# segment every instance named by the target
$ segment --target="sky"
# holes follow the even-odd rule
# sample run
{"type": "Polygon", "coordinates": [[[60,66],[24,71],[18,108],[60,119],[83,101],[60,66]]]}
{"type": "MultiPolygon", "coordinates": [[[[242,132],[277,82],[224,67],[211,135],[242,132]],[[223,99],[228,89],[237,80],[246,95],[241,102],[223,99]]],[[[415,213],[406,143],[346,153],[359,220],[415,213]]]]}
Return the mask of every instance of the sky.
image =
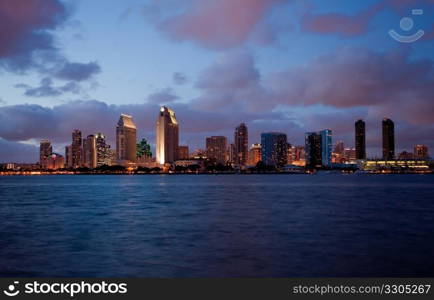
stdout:
{"type": "Polygon", "coordinates": [[[189,145],[191,150],[204,147],[206,136],[225,135],[232,142],[234,128],[243,121],[249,128],[249,143],[260,142],[260,132],[275,131],[286,133],[291,144],[303,145],[305,132],[332,129],[334,142],[342,139],[347,147],[354,147],[354,122],[361,117],[367,123],[367,151],[369,157],[381,156],[381,121],[385,116],[395,121],[397,151],[412,151],[414,144],[426,144],[434,153],[434,0],[373,0],[357,1],[335,0],[139,0],[70,0],[0,0],[0,162],[37,162],[40,139],[50,139],[55,151],[63,154],[65,145],[70,144],[72,129],[80,129],[84,136],[101,132],[107,135],[110,144],[114,147],[116,123],[121,113],[131,114],[138,128],[138,138],[145,138],[155,144],[155,125],[160,104],[174,109],[180,125],[180,143],[189,145]],[[388,34],[392,30],[401,38],[423,36],[410,43],[403,43],[388,34]]]}

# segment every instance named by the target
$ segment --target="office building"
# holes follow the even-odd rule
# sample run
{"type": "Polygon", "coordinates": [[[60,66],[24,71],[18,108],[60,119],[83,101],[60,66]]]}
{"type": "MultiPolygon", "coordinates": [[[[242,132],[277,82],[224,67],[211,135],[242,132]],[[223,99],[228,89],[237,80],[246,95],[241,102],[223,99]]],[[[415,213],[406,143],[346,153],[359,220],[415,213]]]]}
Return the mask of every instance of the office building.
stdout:
{"type": "Polygon", "coordinates": [[[356,159],[358,160],[362,160],[366,159],[366,134],[365,123],[363,120],[359,120],[355,122],[355,143],[356,159]]]}
{"type": "Polygon", "coordinates": [[[82,163],[82,134],[80,130],[76,129],[72,132],[72,145],[71,143],[72,151],[72,159],[71,157],[72,162],[72,166],[73,168],[77,168],[81,167],[82,163]]]}
{"type": "Polygon", "coordinates": [[[262,162],[266,165],[270,166],[274,166],[280,168],[287,164],[287,151],[288,147],[287,138],[286,134],[282,133],[274,132],[267,133],[261,133],[261,150],[262,162]]]}
{"type": "Polygon", "coordinates": [[[46,169],[47,166],[45,165],[46,159],[47,158],[52,154],[52,148],[51,144],[49,140],[41,140],[40,144],[39,161],[40,165],[42,169],[46,169]]]}
{"type": "Polygon", "coordinates": [[[392,120],[385,118],[382,122],[382,144],[383,156],[383,160],[393,160],[395,157],[395,146],[394,127],[394,123],[392,120]]]}
{"type": "Polygon", "coordinates": [[[73,165],[72,160],[72,145],[67,145],[69,146],[65,146],[65,166],[69,168],[72,168],[73,165]]]}
{"type": "Polygon", "coordinates": [[[189,147],[185,145],[179,146],[178,147],[178,160],[188,160],[190,158],[189,151],[189,147]]]}
{"type": "Polygon", "coordinates": [[[97,159],[96,166],[99,167],[104,165],[108,165],[108,166],[112,164],[112,155],[111,148],[109,144],[107,144],[105,135],[101,133],[97,133],[95,136],[96,144],[96,161],[97,159]]]}
{"type": "Polygon", "coordinates": [[[417,159],[427,159],[429,158],[428,147],[425,145],[415,145],[414,148],[414,158],[417,159]]]}
{"type": "Polygon", "coordinates": [[[175,115],[174,111],[164,106],[162,106],[158,115],[156,129],[156,155],[157,163],[161,164],[172,163],[177,160],[179,143],[179,125],[175,115]]]}
{"type": "Polygon", "coordinates": [[[310,132],[305,134],[305,144],[306,166],[310,168],[330,167],[332,158],[332,131],[329,129],[318,132],[310,132]]]}
{"type": "Polygon", "coordinates": [[[136,139],[137,131],[136,126],[133,121],[132,116],[121,114],[116,129],[116,157],[118,162],[122,164],[124,162],[130,162],[134,163],[136,160],[136,145],[137,137],[136,139]]]}
{"type": "Polygon", "coordinates": [[[252,144],[250,149],[248,157],[249,157],[248,161],[248,165],[252,166],[256,166],[258,162],[262,161],[262,157],[261,144],[252,144]]]}
{"type": "Polygon", "coordinates": [[[88,135],[86,139],[83,140],[83,167],[89,168],[92,169],[97,167],[97,152],[96,139],[95,135],[88,135]]]}
{"type": "Polygon", "coordinates": [[[219,164],[225,164],[227,161],[227,138],[223,136],[212,136],[206,138],[206,152],[207,158],[219,164]]]}
{"type": "Polygon", "coordinates": [[[234,158],[234,164],[240,166],[244,166],[247,164],[248,156],[248,131],[247,127],[245,123],[241,123],[238,127],[236,127],[234,135],[234,151],[235,149],[234,158]]]}

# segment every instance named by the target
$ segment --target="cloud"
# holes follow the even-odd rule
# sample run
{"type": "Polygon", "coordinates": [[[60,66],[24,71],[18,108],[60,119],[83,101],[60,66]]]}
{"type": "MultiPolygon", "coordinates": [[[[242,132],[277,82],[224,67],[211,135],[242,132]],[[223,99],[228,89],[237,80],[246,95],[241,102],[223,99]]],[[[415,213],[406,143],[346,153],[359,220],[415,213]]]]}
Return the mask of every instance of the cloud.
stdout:
{"type": "Polygon", "coordinates": [[[0,139],[0,163],[14,162],[27,163],[36,163],[39,158],[39,151],[38,147],[21,143],[7,141],[1,138],[0,139]]]}
{"type": "Polygon", "coordinates": [[[173,76],[172,78],[174,83],[178,85],[182,85],[186,83],[187,83],[188,80],[185,74],[179,72],[175,72],[174,74],[173,72],[173,76]]]}
{"type": "Polygon", "coordinates": [[[261,30],[263,20],[274,4],[281,2],[283,0],[222,0],[218,1],[206,0],[192,0],[185,1],[181,7],[179,3],[174,5],[176,9],[164,3],[160,3],[155,1],[144,7],[143,12],[146,18],[156,25],[157,28],[164,32],[172,39],[178,41],[190,41],[205,47],[216,49],[222,49],[236,47],[249,39],[256,30],[261,30]]]}
{"type": "Polygon", "coordinates": [[[53,85],[53,81],[50,77],[46,77],[41,79],[40,86],[36,87],[32,87],[28,85],[24,84],[16,84],[15,87],[24,89],[24,95],[30,97],[50,97],[59,96],[65,93],[69,93],[78,94],[81,90],[80,86],[76,82],[72,81],[68,82],[62,86],[54,87],[53,85]]]}
{"type": "Polygon", "coordinates": [[[150,94],[147,99],[148,103],[150,103],[162,105],[171,103],[175,101],[180,98],[176,94],[175,96],[173,89],[169,88],[165,88],[157,92],[150,94]]]}
{"type": "Polygon", "coordinates": [[[35,71],[44,77],[40,87],[30,88],[25,92],[30,96],[40,97],[47,96],[57,96],[66,91],[79,91],[78,85],[74,82],[80,82],[91,79],[94,75],[99,73],[101,69],[97,62],[82,63],[78,62],[71,62],[64,56],[55,39],[54,34],[55,30],[64,26],[71,14],[71,7],[59,0],[28,0],[24,1],[0,1],[0,70],[19,74],[23,74],[29,71],[35,71]],[[55,88],[46,80],[47,76],[68,82],[61,87],[55,88]]]}
{"type": "Polygon", "coordinates": [[[75,63],[67,62],[54,74],[57,78],[66,80],[81,81],[87,80],[96,74],[100,73],[101,69],[97,62],[81,63],[75,63]]]}
{"type": "Polygon", "coordinates": [[[302,17],[301,24],[301,29],[306,32],[311,32],[321,34],[335,34],[347,37],[358,36],[366,33],[368,30],[372,20],[378,13],[385,9],[392,9],[396,11],[401,15],[409,9],[427,7],[429,10],[434,2],[433,0],[387,0],[376,3],[364,10],[353,15],[349,15],[338,13],[327,13],[321,14],[307,13],[302,17]]]}

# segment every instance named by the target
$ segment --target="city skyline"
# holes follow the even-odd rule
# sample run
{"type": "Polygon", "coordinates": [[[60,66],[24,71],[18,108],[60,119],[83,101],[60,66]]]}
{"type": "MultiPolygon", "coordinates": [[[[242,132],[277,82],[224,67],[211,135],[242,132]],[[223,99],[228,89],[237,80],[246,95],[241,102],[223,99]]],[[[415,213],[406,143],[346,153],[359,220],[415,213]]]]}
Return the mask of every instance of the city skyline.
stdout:
{"type": "Polygon", "coordinates": [[[170,106],[183,122],[179,145],[190,145],[191,150],[205,147],[204,137],[215,136],[232,137],[234,128],[243,122],[249,126],[249,144],[259,143],[261,133],[275,131],[285,133],[289,141],[296,145],[304,144],[304,133],[330,128],[335,137],[353,146],[354,120],[363,119],[366,124],[366,149],[369,156],[382,156],[382,133],[377,121],[386,117],[395,121],[396,155],[420,143],[434,149],[433,97],[434,93],[433,6],[430,0],[401,1],[395,0],[353,2],[337,0],[330,5],[318,0],[295,1],[275,0],[241,0],[162,2],[152,0],[94,1],[45,0],[43,6],[36,0],[28,0],[28,11],[9,2],[0,7],[0,14],[7,16],[0,23],[9,32],[0,35],[0,74],[2,81],[0,96],[0,161],[37,161],[39,141],[46,138],[53,142],[54,152],[61,153],[70,143],[71,128],[83,128],[85,139],[88,134],[104,133],[109,144],[115,146],[116,137],[111,127],[121,113],[133,115],[138,129],[137,135],[152,141],[152,148],[155,153],[155,112],[162,105],[170,106]],[[390,37],[388,31],[399,28],[401,17],[409,16],[415,7],[425,12],[414,18],[414,29],[423,29],[426,35],[411,45],[400,43],[390,37]]]}

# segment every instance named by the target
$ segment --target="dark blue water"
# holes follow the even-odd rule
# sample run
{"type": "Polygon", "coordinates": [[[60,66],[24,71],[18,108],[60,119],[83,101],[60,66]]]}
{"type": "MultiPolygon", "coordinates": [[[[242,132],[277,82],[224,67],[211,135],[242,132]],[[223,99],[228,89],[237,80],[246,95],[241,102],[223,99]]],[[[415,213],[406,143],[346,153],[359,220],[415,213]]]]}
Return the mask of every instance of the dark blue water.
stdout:
{"type": "Polygon", "coordinates": [[[147,277],[277,277],[314,276],[434,276],[434,176],[402,175],[261,175],[95,176],[70,176],[0,177],[0,276],[124,276],[147,277]]]}

